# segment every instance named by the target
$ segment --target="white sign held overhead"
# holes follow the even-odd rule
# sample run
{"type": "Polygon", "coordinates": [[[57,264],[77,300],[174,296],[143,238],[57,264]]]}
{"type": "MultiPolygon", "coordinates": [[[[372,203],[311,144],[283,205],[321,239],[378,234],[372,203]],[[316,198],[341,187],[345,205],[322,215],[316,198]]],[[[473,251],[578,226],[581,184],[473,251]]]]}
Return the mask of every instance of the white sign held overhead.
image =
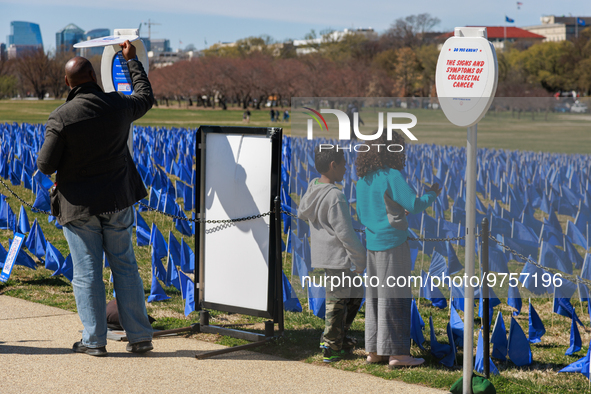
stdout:
{"type": "Polygon", "coordinates": [[[95,39],[81,42],[74,44],[74,48],[79,48],[102,47],[112,45],[116,45],[121,44],[128,40],[132,42],[140,38],[138,35],[115,35],[113,36],[102,37],[95,39]]]}
{"type": "Polygon", "coordinates": [[[454,36],[447,39],[442,48],[438,60],[436,70],[436,84],[437,94],[443,111],[451,123],[463,127],[470,127],[476,124],[484,116],[493,100],[496,92],[498,77],[498,67],[495,49],[487,39],[486,28],[479,27],[463,28],[455,28],[454,36]]]}

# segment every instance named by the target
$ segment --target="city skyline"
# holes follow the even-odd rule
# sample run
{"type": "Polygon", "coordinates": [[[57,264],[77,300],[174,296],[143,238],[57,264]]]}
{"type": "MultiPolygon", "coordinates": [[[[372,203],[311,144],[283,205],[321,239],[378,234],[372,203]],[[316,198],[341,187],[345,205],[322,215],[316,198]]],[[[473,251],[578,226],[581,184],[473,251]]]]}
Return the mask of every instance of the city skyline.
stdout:
{"type": "Polygon", "coordinates": [[[151,0],[121,2],[113,0],[107,0],[85,7],[73,0],[56,0],[49,4],[42,0],[0,0],[3,11],[0,16],[0,42],[6,43],[11,21],[23,21],[36,23],[40,25],[45,51],[55,49],[55,34],[72,22],[84,30],[100,28],[138,28],[142,23],[140,36],[148,36],[148,27],[144,23],[149,20],[160,24],[152,26],[152,38],[169,39],[173,50],[192,44],[199,50],[218,42],[232,42],[245,37],[267,35],[279,42],[291,39],[301,39],[313,29],[318,33],[329,28],[337,30],[356,28],[372,28],[381,34],[397,19],[427,11],[434,17],[438,17],[442,21],[432,30],[437,31],[451,31],[456,26],[472,25],[495,26],[524,26],[539,25],[541,15],[591,16],[591,6],[575,0],[558,1],[554,0],[524,1],[518,11],[516,1],[503,0],[495,4],[484,2],[477,4],[469,0],[457,0],[451,8],[448,3],[430,0],[396,4],[381,2],[359,6],[357,2],[329,0],[321,3],[305,0],[293,5],[277,4],[259,0],[249,1],[249,7],[235,0],[228,0],[222,4],[191,4],[178,0],[170,0],[165,4],[151,0]],[[505,16],[515,19],[515,23],[505,24],[505,16]]]}

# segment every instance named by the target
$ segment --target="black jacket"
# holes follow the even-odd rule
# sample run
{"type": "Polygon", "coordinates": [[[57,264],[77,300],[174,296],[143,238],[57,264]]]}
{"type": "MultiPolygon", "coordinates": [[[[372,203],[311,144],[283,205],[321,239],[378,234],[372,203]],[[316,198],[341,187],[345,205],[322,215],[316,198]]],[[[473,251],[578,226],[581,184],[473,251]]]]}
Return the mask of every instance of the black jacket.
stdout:
{"type": "Polygon", "coordinates": [[[51,211],[61,225],[77,219],[122,209],[130,206],[147,195],[143,182],[134,164],[127,144],[131,123],[144,115],[153,105],[154,99],[150,83],[140,61],[130,60],[128,66],[135,91],[130,97],[117,92],[106,93],[94,82],[85,83],[72,89],[65,103],[51,113],[46,124],[45,140],[38,156],[37,163],[39,170],[43,173],[49,175],[56,171],[57,189],[52,194],[51,211]]]}

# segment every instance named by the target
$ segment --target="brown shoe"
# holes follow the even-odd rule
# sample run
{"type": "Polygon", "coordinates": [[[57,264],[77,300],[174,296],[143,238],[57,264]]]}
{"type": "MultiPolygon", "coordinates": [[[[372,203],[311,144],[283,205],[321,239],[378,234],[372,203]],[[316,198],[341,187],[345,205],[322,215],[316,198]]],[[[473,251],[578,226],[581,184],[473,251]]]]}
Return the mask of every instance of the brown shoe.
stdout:
{"type": "Polygon", "coordinates": [[[415,358],[411,356],[390,356],[389,361],[389,369],[393,369],[399,367],[404,367],[417,366],[423,364],[425,360],[422,358],[415,358]]]}
{"type": "Polygon", "coordinates": [[[375,363],[379,363],[385,361],[385,358],[386,357],[377,355],[378,354],[374,352],[370,352],[367,357],[366,363],[369,364],[375,363]]]}

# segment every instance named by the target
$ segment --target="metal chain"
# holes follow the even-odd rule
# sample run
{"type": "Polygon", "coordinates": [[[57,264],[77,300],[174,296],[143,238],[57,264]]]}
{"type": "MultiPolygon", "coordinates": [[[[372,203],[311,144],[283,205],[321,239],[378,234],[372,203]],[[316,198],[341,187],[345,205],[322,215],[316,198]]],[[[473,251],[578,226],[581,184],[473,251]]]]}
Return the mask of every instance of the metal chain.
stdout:
{"type": "Polygon", "coordinates": [[[47,215],[51,215],[51,212],[42,210],[33,206],[34,205],[30,204],[23,199],[19,196],[3,181],[1,177],[0,178],[0,183],[18,200],[22,203],[27,206],[33,211],[40,213],[46,214],[47,215]]]}
{"type": "Polygon", "coordinates": [[[489,234],[489,239],[490,239],[497,243],[500,247],[514,255],[531,264],[543,270],[548,271],[554,273],[560,273],[563,278],[568,280],[574,283],[581,283],[586,284],[591,289],[591,281],[584,278],[580,278],[577,276],[570,275],[553,268],[545,267],[538,263],[525,256],[505,245],[500,241],[496,239],[493,235],[489,234]]]}
{"type": "Polygon", "coordinates": [[[218,224],[229,223],[233,223],[251,220],[261,218],[270,215],[274,211],[269,211],[264,213],[241,218],[220,220],[215,220],[195,219],[183,217],[176,215],[170,214],[151,207],[147,205],[140,201],[138,201],[138,204],[151,211],[159,213],[176,220],[180,220],[192,222],[197,223],[209,223],[218,224]]]}

